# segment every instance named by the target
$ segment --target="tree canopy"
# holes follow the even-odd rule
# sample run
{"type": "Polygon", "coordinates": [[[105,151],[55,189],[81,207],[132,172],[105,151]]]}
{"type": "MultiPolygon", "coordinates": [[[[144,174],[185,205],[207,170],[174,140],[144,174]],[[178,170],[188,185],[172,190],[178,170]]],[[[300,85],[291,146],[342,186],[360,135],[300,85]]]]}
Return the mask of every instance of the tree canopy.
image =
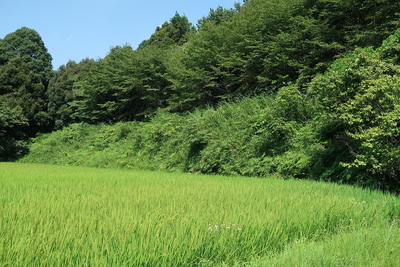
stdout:
{"type": "Polygon", "coordinates": [[[52,56],[49,54],[41,37],[35,30],[23,27],[7,35],[0,42],[0,65],[4,65],[11,60],[18,57],[27,65],[27,68],[36,74],[40,75],[43,83],[46,86],[52,74],[52,56]]]}
{"type": "Polygon", "coordinates": [[[6,35],[4,39],[0,39],[0,104],[2,108],[1,117],[0,130],[3,140],[0,151],[0,159],[14,158],[21,154],[20,149],[26,138],[35,136],[38,131],[42,131],[49,130],[50,123],[50,119],[47,112],[47,105],[48,101],[47,94],[48,83],[52,74],[51,56],[48,52],[40,36],[36,31],[24,27],[12,33],[6,35]],[[15,113],[12,117],[9,113],[15,113]]]}

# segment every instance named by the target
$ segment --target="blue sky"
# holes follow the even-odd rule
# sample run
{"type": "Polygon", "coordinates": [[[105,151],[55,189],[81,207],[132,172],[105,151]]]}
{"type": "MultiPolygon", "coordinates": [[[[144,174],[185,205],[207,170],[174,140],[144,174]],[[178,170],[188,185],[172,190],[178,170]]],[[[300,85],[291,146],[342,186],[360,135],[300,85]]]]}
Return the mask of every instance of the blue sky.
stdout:
{"type": "Polygon", "coordinates": [[[87,57],[96,59],[105,57],[112,46],[129,44],[135,49],[140,42],[150,37],[157,27],[174,16],[176,11],[182,15],[186,15],[195,26],[197,20],[209,14],[210,8],[221,6],[232,9],[236,0],[152,0],[145,1],[129,0],[3,0],[1,4],[0,29],[0,38],[24,26],[36,30],[40,35],[53,59],[53,68],[57,69],[60,65],[65,64],[71,59],[78,62],[87,57]]]}

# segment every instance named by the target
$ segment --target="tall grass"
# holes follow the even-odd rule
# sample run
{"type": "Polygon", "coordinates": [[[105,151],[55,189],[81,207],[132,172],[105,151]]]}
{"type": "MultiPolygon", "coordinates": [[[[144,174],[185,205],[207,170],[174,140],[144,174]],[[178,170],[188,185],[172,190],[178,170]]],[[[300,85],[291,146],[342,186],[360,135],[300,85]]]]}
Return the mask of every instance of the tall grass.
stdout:
{"type": "MultiPolygon", "coordinates": [[[[0,266],[198,266],[255,264],[255,260],[269,256],[280,255],[292,247],[299,260],[302,251],[314,246],[361,233],[361,237],[388,236],[392,233],[398,233],[400,208],[400,200],[394,196],[350,187],[304,181],[269,178],[264,179],[153,172],[43,165],[0,163],[0,266]],[[305,244],[297,249],[297,244],[305,244]]],[[[351,251],[354,257],[363,258],[363,253],[372,253],[377,263],[385,263],[381,256],[398,252],[398,243],[383,241],[370,244],[374,248],[368,251],[355,249],[351,251]]],[[[323,252],[318,255],[323,261],[323,252]]]]}
{"type": "Polygon", "coordinates": [[[376,266],[393,267],[400,266],[400,235],[399,220],[397,219],[389,225],[385,224],[380,226],[377,225],[371,228],[354,230],[354,231],[337,235],[322,241],[312,242],[299,241],[289,245],[281,252],[269,256],[263,259],[251,262],[247,267],[278,266],[276,267],[297,266],[301,267],[318,266],[324,266],[331,267],[342,266],[357,267],[376,266]]]}

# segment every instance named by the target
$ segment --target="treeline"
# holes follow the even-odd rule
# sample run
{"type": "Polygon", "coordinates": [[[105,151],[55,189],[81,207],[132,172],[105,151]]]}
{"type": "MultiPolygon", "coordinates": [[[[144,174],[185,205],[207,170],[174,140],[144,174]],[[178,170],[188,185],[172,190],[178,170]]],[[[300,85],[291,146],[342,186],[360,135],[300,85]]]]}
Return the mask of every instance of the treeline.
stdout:
{"type": "Polygon", "coordinates": [[[276,93],[282,86],[296,84],[302,90],[317,73],[323,73],[334,60],[357,47],[376,47],[399,26],[398,12],[400,5],[398,1],[388,0],[384,1],[364,0],[349,1],[345,0],[316,1],[294,0],[289,1],[271,0],[253,0],[232,9],[218,8],[210,12],[209,16],[201,19],[196,27],[192,26],[186,17],[177,14],[168,22],[159,27],[149,39],[142,42],[136,50],[127,45],[114,47],[105,58],[97,61],[85,60],[79,63],[70,62],[56,72],[49,85],[49,112],[58,128],[73,122],[105,123],[122,121],[139,120],[152,116],[157,109],[165,108],[169,111],[178,112],[190,111],[197,107],[216,104],[223,100],[229,100],[240,96],[276,93]]]}
{"type": "MultiPolygon", "coordinates": [[[[275,172],[300,178],[313,178],[354,183],[387,189],[398,189],[399,151],[398,66],[399,49],[398,35],[400,2],[392,0],[289,0],[250,0],[231,9],[217,8],[193,26],[186,17],[178,14],[158,28],[150,38],[143,41],[136,50],[127,45],[112,48],[106,57],[96,61],[89,58],[78,63],[71,61],[54,72],[51,71],[51,58],[36,32],[25,27],[0,39],[0,132],[2,136],[0,156],[3,160],[18,157],[25,152],[27,138],[41,132],[57,130],[73,123],[83,122],[93,124],[141,121],[141,127],[167,127],[156,123],[159,116],[184,118],[184,125],[193,123],[193,132],[188,136],[177,131],[190,126],[181,127],[172,120],[173,130],[168,130],[179,148],[178,143],[187,144],[186,156],[176,161],[189,164],[178,169],[211,173],[258,175],[275,172]],[[263,105],[247,104],[244,109],[239,106],[251,100],[263,105]],[[253,97],[235,104],[222,104],[239,100],[245,97],[253,97]],[[26,46],[39,50],[34,52],[25,53],[26,46]],[[210,123],[199,130],[194,126],[200,124],[210,123]],[[227,117],[225,122],[218,121],[217,116],[227,117]]],[[[171,157],[177,153],[167,150],[171,157]]],[[[131,156],[137,151],[132,148],[131,156]]]]}
{"type": "Polygon", "coordinates": [[[24,162],[80,165],[99,167],[111,167],[227,174],[263,177],[270,174],[303,179],[311,179],[353,184],[391,191],[399,193],[400,157],[399,149],[400,133],[400,28],[377,48],[359,48],[333,63],[324,74],[316,75],[304,90],[300,90],[298,85],[283,86],[276,94],[264,94],[254,97],[245,97],[233,102],[222,102],[218,106],[199,109],[189,113],[174,113],[161,110],[148,122],[125,122],[92,125],[85,123],[74,124],[61,130],[37,138],[24,162]]]}

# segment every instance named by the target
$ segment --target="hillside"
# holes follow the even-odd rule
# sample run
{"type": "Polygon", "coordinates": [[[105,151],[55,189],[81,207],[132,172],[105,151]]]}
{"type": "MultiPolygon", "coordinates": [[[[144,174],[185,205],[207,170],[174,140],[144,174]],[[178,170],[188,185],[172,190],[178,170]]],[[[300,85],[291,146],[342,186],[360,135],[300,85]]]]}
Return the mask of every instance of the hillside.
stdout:
{"type": "Polygon", "coordinates": [[[400,161],[399,132],[400,92],[399,59],[400,29],[376,49],[370,48],[358,49],[344,57],[335,61],[324,74],[316,76],[308,85],[304,92],[296,85],[283,87],[275,94],[246,98],[183,114],[172,113],[160,110],[155,117],[146,122],[121,122],[113,125],[103,124],[98,125],[74,124],[59,131],[38,137],[31,147],[30,153],[22,162],[66,164],[105,167],[124,167],[222,174],[235,174],[251,176],[264,176],[274,173],[284,177],[307,178],[353,184],[393,191],[399,191],[398,173],[400,161]]]}
{"type": "Polygon", "coordinates": [[[53,73],[50,69],[51,58],[38,32],[24,27],[0,39],[0,160],[8,161],[19,159],[31,151],[24,160],[98,166],[113,166],[225,174],[236,174],[262,177],[274,172],[285,177],[323,180],[354,184],[398,192],[400,183],[399,83],[400,25],[399,14],[400,2],[392,0],[314,0],[249,0],[230,9],[218,8],[212,11],[195,26],[190,24],[188,18],[177,13],[160,27],[136,49],[128,45],[112,47],[107,56],[99,60],[86,59],[78,63],[70,61],[53,73]],[[34,145],[30,147],[31,138],[38,136],[34,145]]]}

